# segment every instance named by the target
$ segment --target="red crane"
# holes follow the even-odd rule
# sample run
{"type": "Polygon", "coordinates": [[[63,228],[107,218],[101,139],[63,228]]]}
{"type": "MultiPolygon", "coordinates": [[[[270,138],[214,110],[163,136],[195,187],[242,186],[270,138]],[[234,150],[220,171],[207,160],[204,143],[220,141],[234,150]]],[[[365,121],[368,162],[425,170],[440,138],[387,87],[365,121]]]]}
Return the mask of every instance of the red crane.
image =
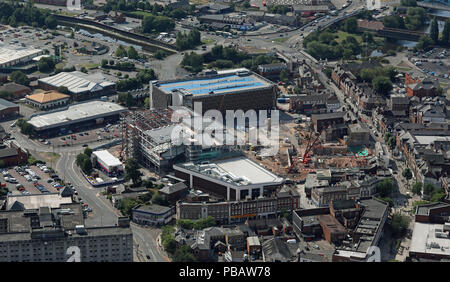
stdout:
{"type": "Polygon", "coordinates": [[[325,127],[323,127],[319,134],[316,137],[312,143],[311,142],[312,133],[311,133],[309,138],[307,147],[306,147],[302,162],[305,164],[307,164],[310,158],[310,152],[312,149],[317,143],[321,135],[325,129],[325,127]]]}

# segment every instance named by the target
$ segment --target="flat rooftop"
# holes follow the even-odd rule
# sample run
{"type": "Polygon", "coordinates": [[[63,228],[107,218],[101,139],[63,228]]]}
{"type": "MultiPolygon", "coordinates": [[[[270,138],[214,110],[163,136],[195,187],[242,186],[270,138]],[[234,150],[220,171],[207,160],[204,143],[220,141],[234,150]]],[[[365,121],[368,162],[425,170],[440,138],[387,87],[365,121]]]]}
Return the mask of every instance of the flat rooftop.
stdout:
{"type": "Polygon", "coordinates": [[[221,160],[213,161],[207,164],[195,164],[191,162],[178,165],[182,168],[196,172],[209,177],[215,178],[219,180],[239,186],[243,186],[255,184],[282,184],[284,180],[282,177],[279,177],[251,160],[243,156],[239,156],[221,160]]]}
{"type": "Polygon", "coordinates": [[[94,151],[93,153],[98,159],[99,160],[103,161],[106,164],[111,167],[120,166],[122,166],[122,162],[117,158],[112,155],[109,151],[105,150],[100,150],[98,151],[94,151]]]}
{"type": "Polygon", "coordinates": [[[17,201],[23,204],[26,209],[37,209],[40,207],[47,206],[51,208],[59,208],[61,204],[68,204],[72,203],[71,197],[61,197],[59,193],[45,193],[47,194],[42,194],[20,195],[14,195],[8,196],[7,201],[7,209],[9,210],[13,204],[17,201]]]}
{"type": "MultiPolygon", "coordinates": [[[[201,95],[228,93],[232,93],[249,90],[253,90],[261,88],[272,87],[273,84],[250,72],[246,75],[241,76],[236,74],[236,69],[234,72],[218,74],[212,77],[199,77],[189,80],[182,80],[171,82],[162,83],[157,87],[167,94],[171,94],[174,90],[184,89],[194,96],[201,95]]],[[[247,70],[240,70],[245,72],[247,70]]]]}
{"type": "Polygon", "coordinates": [[[423,253],[429,254],[450,255],[450,238],[447,233],[443,233],[443,224],[431,224],[425,223],[415,222],[410,247],[410,252],[423,253]]]}
{"type": "Polygon", "coordinates": [[[17,64],[19,60],[23,62],[30,61],[34,57],[41,55],[43,52],[43,50],[30,47],[24,47],[17,45],[6,45],[4,46],[0,46],[0,66],[9,65],[7,64],[13,65],[17,64]]]}
{"type": "Polygon", "coordinates": [[[28,122],[29,123],[38,130],[42,130],[80,122],[103,117],[110,116],[126,111],[127,109],[115,103],[97,100],[93,101],[82,103],[72,105],[62,110],[55,111],[32,116],[28,122]]]}

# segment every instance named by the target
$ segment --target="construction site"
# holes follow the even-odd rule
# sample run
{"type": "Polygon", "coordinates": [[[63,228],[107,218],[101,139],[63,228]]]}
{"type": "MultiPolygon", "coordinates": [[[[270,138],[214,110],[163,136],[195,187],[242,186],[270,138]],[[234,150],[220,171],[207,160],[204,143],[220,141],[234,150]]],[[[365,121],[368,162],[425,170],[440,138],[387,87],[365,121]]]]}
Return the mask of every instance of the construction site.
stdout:
{"type": "Polygon", "coordinates": [[[276,156],[260,157],[258,148],[254,147],[250,147],[246,152],[248,156],[278,175],[283,176],[294,181],[304,180],[309,173],[313,172],[317,169],[336,168],[361,168],[367,165],[368,159],[372,157],[372,150],[363,145],[357,146],[349,146],[348,142],[348,138],[337,138],[328,142],[324,136],[325,127],[318,133],[313,128],[313,123],[310,121],[299,123],[289,123],[280,125],[280,136],[279,140],[280,148],[276,156]]]}

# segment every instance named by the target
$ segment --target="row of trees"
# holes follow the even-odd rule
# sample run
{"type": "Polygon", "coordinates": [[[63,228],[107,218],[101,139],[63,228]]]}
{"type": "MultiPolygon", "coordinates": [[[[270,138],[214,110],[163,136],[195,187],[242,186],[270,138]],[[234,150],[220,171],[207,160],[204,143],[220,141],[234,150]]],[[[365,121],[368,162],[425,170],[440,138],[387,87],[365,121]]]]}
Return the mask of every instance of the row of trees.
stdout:
{"type": "Polygon", "coordinates": [[[146,84],[152,80],[158,79],[153,69],[140,69],[137,74],[135,78],[131,78],[120,80],[116,82],[116,90],[119,91],[127,91],[129,90],[141,88],[143,84],[146,84]]]}
{"type": "Polygon", "coordinates": [[[216,67],[218,68],[244,67],[253,71],[257,70],[258,65],[278,62],[277,57],[262,55],[255,57],[250,57],[247,53],[239,51],[234,47],[223,47],[222,45],[214,46],[211,51],[203,54],[198,54],[193,52],[185,54],[181,64],[187,70],[194,72],[200,72],[203,68],[203,64],[208,64],[208,68],[216,67]]]}
{"type": "Polygon", "coordinates": [[[92,149],[91,149],[88,147],[86,147],[83,153],[78,154],[76,158],[76,163],[78,167],[80,167],[83,172],[87,175],[91,174],[91,173],[93,169],[93,165],[91,159],[92,149]]]}
{"type": "Polygon", "coordinates": [[[174,29],[175,25],[175,21],[170,18],[165,16],[145,15],[143,19],[141,24],[142,30],[145,33],[151,33],[168,32],[174,29]]]}
{"type": "Polygon", "coordinates": [[[21,129],[21,133],[22,133],[29,136],[33,136],[35,135],[35,131],[32,125],[25,120],[26,119],[20,118],[19,118],[16,125],[21,129]]]}
{"type": "Polygon", "coordinates": [[[22,25],[27,25],[35,27],[40,27],[54,29],[57,25],[57,21],[55,17],[51,15],[49,10],[39,9],[33,6],[31,2],[25,4],[25,5],[15,1],[13,2],[0,2],[0,22],[3,24],[8,24],[14,27],[22,25]]]}
{"type": "Polygon", "coordinates": [[[216,226],[216,223],[213,217],[209,216],[204,219],[200,219],[193,221],[194,220],[185,219],[181,219],[177,220],[177,226],[181,227],[182,228],[190,230],[194,229],[197,230],[201,230],[209,227],[216,226]]]}
{"type": "Polygon", "coordinates": [[[192,49],[201,44],[201,37],[200,33],[197,29],[193,29],[188,34],[184,33],[178,32],[176,39],[176,43],[177,49],[181,51],[182,50],[192,49]]]}
{"type": "Polygon", "coordinates": [[[195,262],[196,260],[192,253],[191,254],[190,246],[186,245],[179,246],[175,240],[174,236],[175,228],[172,226],[163,226],[161,229],[161,241],[164,248],[167,252],[172,258],[172,261],[177,262],[195,262]]]}

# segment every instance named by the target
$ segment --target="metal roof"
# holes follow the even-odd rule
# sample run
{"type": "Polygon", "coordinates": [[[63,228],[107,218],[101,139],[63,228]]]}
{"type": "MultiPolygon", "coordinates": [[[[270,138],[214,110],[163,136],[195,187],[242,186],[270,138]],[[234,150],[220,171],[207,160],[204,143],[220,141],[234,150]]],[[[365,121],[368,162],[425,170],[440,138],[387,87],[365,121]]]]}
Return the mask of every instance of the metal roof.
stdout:
{"type": "Polygon", "coordinates": [[[77,71],[71,72],[62,72],[50,77],[39,79],[39,81],[54,87],[66,86],[71,93],[75,93],[91,92],[100,91],[104,88],[110,86],[115,85],[115,83],[107,80],[101,73],[87,74],[77,71]]]}

